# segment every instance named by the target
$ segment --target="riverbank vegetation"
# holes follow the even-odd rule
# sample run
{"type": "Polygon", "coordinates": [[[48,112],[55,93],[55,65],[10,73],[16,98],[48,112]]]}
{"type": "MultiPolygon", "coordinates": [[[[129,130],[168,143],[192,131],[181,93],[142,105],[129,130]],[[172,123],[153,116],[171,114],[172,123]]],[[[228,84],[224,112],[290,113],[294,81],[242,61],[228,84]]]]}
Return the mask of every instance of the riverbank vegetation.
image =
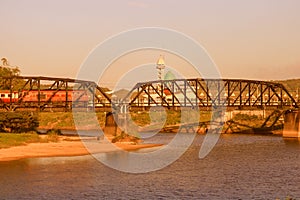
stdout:
{"type": "Polygon", "coordinates": [[[31,112],[26,112],[22,111],[24,112],[0,112],[0,132],[11,132],[18,133],[30,131],[34,131],[39,125],[39,123],[37,113],[31,112]]]}
{"type": "Polygon", "coordinates": [[[201,112],[190,109],[181,111],[169,110],[156,110],[148,112],[149,111],[138,112],[134,112],[130,113],[131,115],[132,120],[139,126],[147,126],[152,124],[163,123],[167,126],[170,125],[174,125],[182,123],[193,123],[205,121],[209,121],[211,117],[211,112],[209,111],[201,111],[201,112]]]}
{"type": "Polygon", "coordinates": [[[58,142],[59,140],[59,136],[55,131],[51,131],[47,134],[43,135],[41,135],[34,131],[29,131],[31,132],[21,133],[0,133],[0,149],[3,148],[7,148],[16,146],[20,146],[25,145],[31,143],[39,143],[58,142]]]}
{"type": "Polygon", "coordinates": [[[41,141],[41,139],[39,135],[35,133],[0,133],[0,148],[8,148],[13,146],[17,146],[24,145],[28,143],[39,142],[41,141]]]}
{"type": "Polygon", "coordinates": [[[71,112],[40,112],[39,114],[38,112],[39,124],[39,129],[54,129],[73,130],[80,129],[84,130],[88,130],[97,129],[100,124],[100,127],[104,127],[105,121],[105,113],[103,112],[90,113],[88,112],[82,112],[75,114],[71,112]],[[74,120],[76,120],[76,124],[75,125],[74,120]]]}
{"type": "MultiPolygon", "coordinates": [[[[59,129],[70,130],[81,129],[85,130],[92,129],[97,129],[99,125],[104,128],[105,122],[105,112],[88,113],[90,112],[82,112],[75,114],[71,112],[38,112],[39,125],[38,129],[59,129]],[[74,120],[76,120],[76,127],[74,121],[74,120]]],[[[158,124],[169,125],[173,125],[181,123],[195,123],[201,121],[209,121],[211,117],[211,112],[207,111],[201,111],[201,113],[191,110],[180,111],[168,110],[164,111],[160,110],[154,111],[130,112],[131,119],[136,125],[141,127],[158,124]]]]}
{"type": "Polygon", "coordinates": [[[283,117],[284,111],[278,110],[275,110],[271,111],[265,111],[264,114],[258,115],[252,115],[240,113],[234,115],[232,118],[225,122],[223,129],[224,134],[225,133],[250,133],[277,134],[281,134],[281,133],[283,129],[283,117]]]}
{"type": "MultiPolygon", "coordinates": [[[[163,127],[174,126],[181,124],[195,124],[199,123],[208,124],[211,119],[212,113],[209,111],[203,111],[199,112],[189,109],[180,111],[170,110],[156,110],[133,112],[130,113],[131,119],[136,126],[147,128],[147,130],[153,130],[163,127]]],[[[72,112],[58,112],[52,113],[46,112],[38,113],[40,128],[43,129],[63,129],[74,130],[78,129],[87,130],[97,129],[99,126],[103,128],[105,124],[105,112],[87,113],[85,112],[79,113],[73,116],[72,112]],[[75,127],[74,118],[77,122],[75,127]]],[[[270,110],[260,114],[235,113],[224,122],[223,133],[251,132],[268,131],[278,130],[282,129],[283,125],[282,111],[276,110],[270,110]]]]}
{"type": "MultiPolygon", "coordinates": [[[[11,132],[18,133],[30,131],[35,131],[39,129],[50,130],[54,129],[61,130],[94,130],[105,126],[105,117],[106,113],[102,112],[81,112],[77,113],[67,112],[47,112],[29,113],[23,114],[26,112],[4,112],[0,114],[0,126],[1,132],[11,132]]],[[[190,109],[180,111],[160,109],[147,111],[131,112],[130,114],[132,122],[139,127],[145,128],[148,130],[153,130],[165,127],[175,126],[185,124],[195,124],[200,123],[202,125],[207,123],[209,129],[209,124],[212,114],[210,111],[197,111],[190,109]]],[[[230,118],[226,117],[227,118],[224,124],[223,131],[224,133],[243,132],[249,130],[257,130],[261,129],[263,131],[269,127],[273,127],[270,129],[282,129],[283,123],[280,111],[274,111],[268,111],[264,112],[264,115],[260,114],[247,114],[239,113],[231,114],[230,118]]]]}

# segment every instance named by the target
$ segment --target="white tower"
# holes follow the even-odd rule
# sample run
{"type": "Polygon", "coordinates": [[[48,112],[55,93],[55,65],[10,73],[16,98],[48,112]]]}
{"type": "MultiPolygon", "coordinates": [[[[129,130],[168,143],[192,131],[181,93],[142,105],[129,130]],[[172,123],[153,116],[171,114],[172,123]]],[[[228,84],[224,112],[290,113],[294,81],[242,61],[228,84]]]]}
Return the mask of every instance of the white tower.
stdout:
{"type": "Polygon", "coordinates": [[[158,71],[158,80],[162,80],[163,74],[164,68],[165,70],[165,65],[164,56],[162,55],[161,54],[156,64],[156,68],[158,71]]]}

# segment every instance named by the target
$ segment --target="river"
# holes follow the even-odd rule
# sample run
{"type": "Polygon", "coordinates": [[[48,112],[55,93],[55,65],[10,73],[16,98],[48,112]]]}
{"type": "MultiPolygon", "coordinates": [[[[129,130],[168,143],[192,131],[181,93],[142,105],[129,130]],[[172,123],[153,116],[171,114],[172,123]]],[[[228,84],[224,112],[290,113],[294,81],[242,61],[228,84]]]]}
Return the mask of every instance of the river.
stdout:
{"type": "MultiPolygon", "coordinates": [[[[299,141],[291,140],[284,140],[280,137],[273,136],[245,135],[227,135],[221,136],[217,144],[207,157],[203,159],[198,158],[199,150],[204,136],[198,135],[189,149],[174,163],[158,171],[141,174],[129,174],[112,169],[102,164],[91,156],[43,158],[36,158],[5,162],[0,162],[0,199],[271,199],[292,197],[300,200],[300,148],[299,141]]],[[[152,142],[168,142],[173,134],[159,134],[148,140],[152,142]]]]}

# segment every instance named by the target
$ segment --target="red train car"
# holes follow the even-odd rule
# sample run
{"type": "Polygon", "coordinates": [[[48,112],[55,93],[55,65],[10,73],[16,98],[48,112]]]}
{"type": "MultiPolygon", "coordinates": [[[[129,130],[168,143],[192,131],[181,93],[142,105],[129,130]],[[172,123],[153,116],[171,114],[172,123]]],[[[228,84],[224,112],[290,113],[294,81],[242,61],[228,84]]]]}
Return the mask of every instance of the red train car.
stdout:
{"type": "Polygon", "coordinates": [[[71,90],[66,93],[66,91],[41,90],[40,91],[36,90],[18,92],[14,92],[10,93],[11,92],[7,90],[4,90],[0,91],[0,102],[4,103],[15,102],[20,101],[18,100],[22,99],[22,102],[38,102],[40,98],[40,102],[45,102],[49,101],[54,102],[65,102],[66,100],[69,102],[75,101],[78,102],[83,102],[87,103],[89,100],[87,92],[83,90],[71,90]],[[66,94],[68,95],[66,98],[66,94]]]}
{"type": "Polygon", "coordinates": [[[0,93],[0,102],[3,103],[16,102],[18,98],[19,97],[18,92],[12,92],[12,95],[9,90],[1,90],[0,93]]]}

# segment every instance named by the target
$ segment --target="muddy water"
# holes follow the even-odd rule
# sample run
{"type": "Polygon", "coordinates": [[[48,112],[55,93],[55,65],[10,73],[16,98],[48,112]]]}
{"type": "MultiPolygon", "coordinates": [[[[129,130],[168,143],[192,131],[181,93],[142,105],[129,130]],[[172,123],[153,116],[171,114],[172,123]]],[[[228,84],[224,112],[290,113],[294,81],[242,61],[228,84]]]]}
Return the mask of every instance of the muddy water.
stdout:
{"type": "MultiPolygon", "coordinates": [[[[298,141],[291,140],[285,141],[281,137],[245,135],[223,135],[211,153],[205,158],[200,160],[198,157],[199,149],[204,137],[197,136],[193,144],[183,156],[174,163],[161,170],[144,174],[131,174],[120,172],[105,166],[90,156],[51,158],[22,159],[18,161],[0,162],[0,199],[274,199],[278,198],[283,199],[289,196],[300,200],[300,146],[298,141]]],[[[148,139],[148,142],[159,142],[167,143],[173,136],[169,134],[160,134],[148,139]]]]}

